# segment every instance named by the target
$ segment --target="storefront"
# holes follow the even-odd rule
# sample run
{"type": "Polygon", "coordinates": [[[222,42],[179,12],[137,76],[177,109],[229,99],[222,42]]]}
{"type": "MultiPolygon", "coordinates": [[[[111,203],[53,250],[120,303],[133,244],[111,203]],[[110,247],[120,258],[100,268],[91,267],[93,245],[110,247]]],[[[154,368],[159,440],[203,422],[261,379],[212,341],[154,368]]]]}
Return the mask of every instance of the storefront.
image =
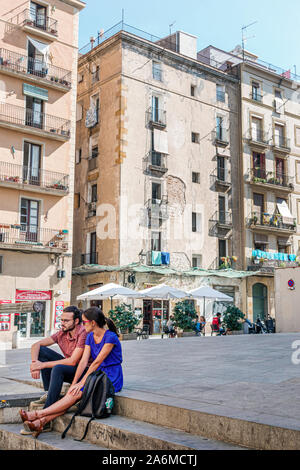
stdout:
{"type": "Polygon", "coordinates": [[[164,326],[169,319],[169,300],[154,300],[143,300],[143,321],[144,325],[149,325],[150,334],[161,334],[164,326]]]}

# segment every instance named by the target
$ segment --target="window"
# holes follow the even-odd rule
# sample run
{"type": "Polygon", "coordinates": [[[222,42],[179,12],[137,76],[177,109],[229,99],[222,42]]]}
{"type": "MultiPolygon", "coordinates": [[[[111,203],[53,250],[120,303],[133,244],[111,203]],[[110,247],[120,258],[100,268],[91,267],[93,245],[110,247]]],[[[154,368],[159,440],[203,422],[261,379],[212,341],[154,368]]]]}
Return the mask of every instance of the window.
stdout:
{"type": "Polygon", "coordinates": [[[282,98],[282,91],[278,89],[275,89],[275,98],[283,99],[282,98]]]}
{"type": "Polygon", "coordinates": [[[225,87],[222,85],[218,85],[217,83],[216,88],[216,97],[217,101],[221,102],[225,102],[225,87]]]}
{"type": "Polygon", "coordinates": [[[192,182],[194,183],[198,183],[199,185],[200,181],[200,173],[196,172],[192,172],[192,182]]]}
{"type": "Polygon", "coordinates": [[[47,7],[43,6],[31,1],[30,4],[30,17],[33,22],[34,22],[34,26],[46,30],[47,28],[47,7]]]}
{"type": "Polygon", "coordinates": [[[261,93],[260,84],[256,82],[252,82],[252,99],[256,101],[261,101],[262,98],[261,93]]]}
{"type": "Polygon", "coordinates": [[[151,235],[151,251],[161,251],[161,232],[152,232],[151,235]]]}
{"type": "Polygon", "coordinates": [[[0,256],[0,274],[4,273],[3,272],[3,256],[0,256]]]}
{"type": "Polygon", "coordinates": [[[275,144],[277,147],[284,147],[285,145],[285,128],[284,126],[279,124],[275,124],[274,132],[274,136],[275,144]]]}
{"type": "Polygon", "coordinates": [[[254,247],[256,250],[267,251],[269,243],[268,238],[268,236],[263,234],[254,234],[254,247]]]}
{"type": "Polygon", "coordinates": [[[263,142],[263,134],[262,119],[252,116],[251,119],[251,136],[253,141],[259,142],[263,142]]]}
{"type": "Polygon", "coordinates": [[[196,86],[195,85],[191,85],[191,88],[190,93],[192,97],[195,97],[196,90],[196,86]]]}
{"type": "Polygon", "coordinates": [[[39,50],[34,46],[30,40],[28,40],[28,58],[27,69],[28,73],[43,77],[47,76],[47,71],[48,67],[46,61],[46,55],[41,52],[48,45],[36,41],[35,43],[39,46],[39,50]]]}
{"type": "Polygon", "coordinates": [[[225,157],[219,156],[217,156],[217,177],[219,181],[226,181],[225,174],[225,157]]]}
{"type": "Polygon", "coordinates": [[[295,144],[296,146],[300,146],[300,127],[295,126],[295,144]]]}
{"type": "Polygon", "coordinates": [[[38,241],[38,229],[39,207],[39,203],[38,201],[22,198],[21,201],[21,216],[20,214],[21,231],[25,233],[25,241],[36,242],[38,241]]]}
{"type": "Polygon", "coordinates": [[[226,240],[220,239],[218,241],[219,259],[219,263],[220,265],[223,263],[220,258],[227,257],[227,247],[226,240]]]}
{"type": "Polygon", "coordinates": [[[201,214],[192,212],[192,232],[201,232],[201,214]]]}
{"type": "Polygon", "coordinates": [[[191,139],[193,143],[199,143],[200,141],[200,137],[199,133],[192,132],[191,135],[191,139]]]}
{"type": "Polygon", "coordinates": [[[96,114],[96,120],[95,125],[99,123],[99,119],[100,101],[99,96],[98,94],[91,97],[91,107],[95,108],[96,114]]]}
{"type": "Polygon", "coordinates": [[[153,61],[152,66],[152,73],[153,79],[160,81],[162,81],[162,70],[161,63],[156,61],[153,61]]]}
{"type": "Polygon", "coordinates": [[[258,152],[253,152],[253,176],[256,178],[260,178],[264,179],[266,178],[265,161],[265,154],[257,153],[258,152]]]}
{"type": "Polygon", "coordinates": [[[195,268],[201,268],[202,266],[202,255],[193,254],[192,257],[192,267],[195,268]]]}
{"type": "Polygon", "coordinates": [[[100,79],[100,69],[99,65],[95,66],[94,67],[92,73],[92,82],[93,84],[99,81],[100,79]]]}
{"type": "Polygon", "coordinates": [[[288,238],[278,238],[277,241],[277,248],[279,253],[289,253],[289,248],[290,244],[288,238]]]}
{"type": "Polygon", "coordinates": [[[152,200],[154,203],[161,200],[161,184],[152,182],[152,200]]]}
{"type": "Polygon", "coordinates": [[[41,155],[41,145],[32,144],[28,142],[24,142],[23,168],[23,181],[33,185],[40,185],[41,155]]]}
{"type": "Polygon", "coordinates": [[[222,223],[226,223],[226,200],[224,196],[218,196],[218,200],[219,216],[219,222],[222,223]]]}
{"type": "Polygon", "coordinates": [[[91,187],[91,202],[97,202],[97,184],[93,184],[91,187]]]}
{"type": "Polygon", "coordinates": [[[222,141],[224,137],[223,134],[224,134],[223,125],[223,118],[221,116],[217,116],[216,119],[216,135],[217,139],[222,141]]]}
{"type": "Polygon", "coordinates": [[[90,263],[88,264],[97,264],[96,258],[97,250],[97,245],[96,232],[91,232],[90,235],[89,247],[90,263]]]}
{"type": "Polygon", "coordinates": [[[92,153],[91,157],[93,158],[97,158],[98,156],[99,151],[98,150],[98,145],[94,146],[92,148],[92,153]]]}
{"type": "Polygon", "coordinates": [[[30,96],[26,96],[26,125],[39,128],[43,128],[44,115],[43,114],[43,101],[39,99],[30,96]]]}

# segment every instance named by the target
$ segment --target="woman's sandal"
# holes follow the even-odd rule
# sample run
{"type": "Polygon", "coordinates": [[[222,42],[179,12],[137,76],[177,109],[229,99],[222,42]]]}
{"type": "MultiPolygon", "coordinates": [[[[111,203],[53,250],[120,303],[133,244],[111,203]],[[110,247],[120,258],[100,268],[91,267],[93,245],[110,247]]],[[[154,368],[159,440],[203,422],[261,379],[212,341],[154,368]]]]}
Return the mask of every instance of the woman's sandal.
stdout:
{"type": "Polygon", "coordinates": [[[34,411],[28,412],[22,409],[18,411],[23,422],[24,423],[28,421],[33,421],[39,419],[37,412],[38,411],[34,411]]]}
{"type": "Polygon", "coordinates": [[[46,423],[46,422],[45,418],[39,418],[41,419],[37,419],[34,421],[28,421],[24,422],[24,427],[28,428],[32,433],[32,436],[36,439],[43,430],[43,428],[46,423]]]}

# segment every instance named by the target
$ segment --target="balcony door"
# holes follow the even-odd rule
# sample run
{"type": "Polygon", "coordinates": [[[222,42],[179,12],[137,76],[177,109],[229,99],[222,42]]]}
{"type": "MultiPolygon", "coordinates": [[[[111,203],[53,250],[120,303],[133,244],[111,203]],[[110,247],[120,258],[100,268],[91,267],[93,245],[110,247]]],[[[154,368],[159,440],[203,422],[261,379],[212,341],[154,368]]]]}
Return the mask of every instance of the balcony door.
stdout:
{"type": "Polygon", "coordinates": [[[26,96],[26,125],[33,127],[42,128],[43,128],[43,101],[39,99],[30,96],[26,96]]]}
{"type": "Polygon", "coordinates": [[[223,118],[219,116],[216,119],[216,131],[217,139],[219,140],[223,140],[223,118]]]}
{"type": "Polygon", "coordinates": [[[30,142],[25,142],[24,145],[23,171],[23,181],[33,185],[40,185],[40,178],[41,156],[41,146],[29,143],[30,142]]]}
{"type": "Polygon", "coordinates": [[[259,178],[265,179],[266,177],[265,164],[265,154],[257,153],[258,152],[253,152],[253,176],[259,178]]]}
{"type": "Polygon", "coordinates": [[[219,196],[218,199],[219,217],[219,222],[225,224],[226,222],[226,204],[225,197],[223,196],[219,196]]]}
{"type": "Polygon", "coordinates": [[[96,264],[96,260],[97,244],[96,232],[92,232],[91,234],[90,232],[90,264],[96,264]]]}
{"type": "Polygon", "coordinates": [[[262,120],[258,118],[252,117],[251,123],[251,127],[252,139],[253,140],[257,142],[261,142],[262,140],[262,120]]]}
{"type": "Polygon", "coordinates": [[[152,120],[155,122],[159,122],[159,112],[160,114],[159,107],[159,97],[155,96],[153,96],[152,99],[152,120]]]}
{"type": "Polygon", "coordinates": [[[25,241],[34,242],[38,242],[38,227],[39,207],[39,203],[38,201],[21,198],[21,230],[25,235],[25,241]]]}
{"type": "Polygon", "coordinates": [[[226,240],[220,239],[218,241],[219,248],[218,246],[219,256],[219,265],[220,267],[223,263],[224,262],[220,259],[227,257],[227,247],[226,240]]]}
{"type": "Polygon", "coordinates": [[[284,145],[284,126],[275,124],[274,134],[275,144],[277,147],[283,147],[284,145]]]}
{"type": "Polygon", "coordinates": [[[285,174],[284,169],[284,160],[280,158],[276,158],[275,161],[275,167],[276,179],[279,180],[280,184],[284,185],[285,184],[284,177],[285,174]]]}
{"type": "Polygon", "coordinates": [[[262,194],[254,193],[253,196],[253,211],[255,214],[260,224],[262,223],[262,218],[264,211],[264,195],[262,194]]]}
{"type": "Polygon", "coordinates": [[[45,56],[40,52],[34,46],[29,40],[28,42],[28,62],[27,69],[28,73],[33,74],[39,76],[44,76],[46,75],[47,65],[45,61],[45,56]]]}
{"type": "Polygon", "coordinates": [[[225,181],[225,157],[219,156],[217,158],[217,177],[219,181],[225,181]]]}
{"type": "Polygon", "coordinates": [[[47,16],[47,8],[34,2],[30,2],[30,15],[31,19],[34,23],[35,26],[45,30],[47,25],[46,26],[47,16]]]}

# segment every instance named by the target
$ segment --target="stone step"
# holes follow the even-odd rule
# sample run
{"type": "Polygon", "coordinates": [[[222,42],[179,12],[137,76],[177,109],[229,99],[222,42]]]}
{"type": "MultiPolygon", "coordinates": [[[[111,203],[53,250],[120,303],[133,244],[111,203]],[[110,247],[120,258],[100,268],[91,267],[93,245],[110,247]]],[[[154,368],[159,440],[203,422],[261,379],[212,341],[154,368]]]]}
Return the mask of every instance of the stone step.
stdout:
{"type": "Polygon", "coordinates": [[[88,442],[82,442],[80,443],[67,436],[63,441],[61,438],[61,434],[54,432],[41,433],[36,440],[31,435],[25,436],[20,434],[20,430],[23,428],[22,424],[2,424],[0,427],[0,449],[3,450],[107,450],[98,445],[94,445],[88,442]]]}
{"type": "MultiPolygon", "coordinates": [[[[243,450],[244,448],[194,435],[174,429],[155,425],[136,420],[130,419],[115,415],[112,415],[108,418],[100,420],[95,420],[90,423],[89,429],[85,440],[92,444],[111,449],[118,450],[243,450]]],[[[84,434],[85,428],[90,418],[77,416],[67,435],[80,439],[84,434]]],[[[54,431],[62,433],[69,423],[73,415],[68,413],[56,419],[53,424],[54,431]]]]}

